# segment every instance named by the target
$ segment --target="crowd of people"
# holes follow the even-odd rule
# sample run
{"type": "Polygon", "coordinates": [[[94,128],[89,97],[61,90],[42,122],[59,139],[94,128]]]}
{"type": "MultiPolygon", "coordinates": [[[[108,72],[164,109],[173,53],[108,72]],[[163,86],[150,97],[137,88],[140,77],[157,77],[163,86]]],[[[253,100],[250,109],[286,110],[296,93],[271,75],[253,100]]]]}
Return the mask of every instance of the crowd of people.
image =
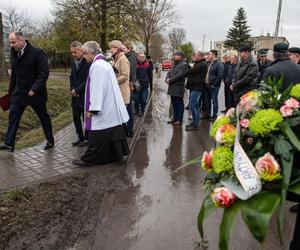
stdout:
{"type": "MultiPolygon", "coordinates": [[[[149,91],[153,91],[153,73],[154,65],[150,57],[146,57],[143,53],[134,53],[131,43],[114,40],[109,43],[109,50],[104,56],[98,43],[94,41],[87,42],[82,45],[79,41],[73,41],[70,45],[70,52],[73,57],[70,78],[70,86],[71,104],[74,124],[77,136],[77,140],[71,146],[87,147],[85,154],[78,160],[73,160],[74,165],[87,166],[94,164],[103,164],[120,160],[129,153],[127,138],[133,138],[134,116],[143,116],[148,99],[149,91]]],[[[15,147],[15,140],[21,117],[27,106],[31,106],[39,118],[47,141],[44,149],[47,150],[55,146],[51,120],[48,114],[46,104],[48,98],[46,84],[49,74],[49,68],[47,56],[42,50],[33,46],[26,40],[21,32],[10,32],[9,37],[9,42],[11,49],[11,76],[8,93],[10,98],[10,105],[8,127],[3,143],[0,147],[0,150],[13,152],[15,147]]]]}
{"type": "MultiPolygon", "coordinates": [[[[103,54],[98,43],[94,41],[89,41],[82,44],[76,40],[70,44],[70,51],[73,58],[70,79],[70,91],[74,125],[78,139],[71,146],[88,147],[80,159],[73,160],[74,164],[81,166],[89,166],[95,164],[104,164],[121,160],[129,153],[127,138],[133,137],[134,117],[144,115],[149,94],[153,89],[153,69],[158,70],[158,64],[152,62],[151,58],[142,53],[135,54],[131,43],[114,40],[109,43],[111,61],[103,54]]],[[[186,125],[186,131],[199,129],[200,119],[208,119],[214,121],[219,113],[219,92],[222,82],[224,83],[225,112],[238,104],[240,97],[249,91],[257,88],[262,80],[266,81],[271,77],[275,77],[278,81],[282,76],[282,92],[291,85],[300,82],[300,48],[295,47],[291,48],[285,43],[274,44],[273,52],[274,62],[267,59],[268,49],[260,50],[256,59],[251,55],[252,47],[249,43],[244,45],[239,49],[239,57],[235,55],[226,55],[221,62],[218,58],[218,51],[212,50],[207,54],[200,51],[194,51],[192,65],[186,62],[184,53],[178,50],[174,55],[174,65],[166,75],[165,81],[168,86],[173,116],[169,123],[176,127],[182,125],[184,114],[184,100],[185,90],[189,91],[189,103],[187,108],[191,115],[192,122],[186,125]]],[[[46,103],[48,98],[46,84],[49,74],[49,67],[46,54],[40,49],[33,46],[26,40],[21,32],[13,32],[8,35],[11,49],[11,78],[8,91],[10,98],[10,106],[7,132],[0,150],[14,152],[16,135],[22,115],[27,106],[31,106],[39,118],[47,141],[44,149],[47,150],[54,147],[54,140],[51,121],[47,111],[46,103]]],[[[299,207],[293,207],[294,211],[298,212],[296,233],[300,223],[299,207]]]]}
{"type": "Polygon", "coordinates": [[[267,81],[270,76],[274,76],[278,81],[283,74],[283,84],[282,91],[292,84],[300,82],[300,48],[295,47],[289,48],[288,44],[282,43],[274,44],[273,53],[274,61],[267,59],[268,49],[262,49],[258,51],[257,59],[253,57],[251,44],[245,44],[240,47],[239,52],[239,57],[236,55],[225,55],[222,62],[218,58],[218,51],[212,50],[207,54],[200,51],[195,51],[193,55],[193,62],[192,66],[186,62],[184,54],[179,51],[174,54],[174,64],[167,75],[165,81],[168,85],[168,93],[171,98],[171,105],[173,112],[172,119],[167,122],[175,126],[181,126],[183,121],[184,105],[184,98],[185,90],[188,90],[189,96],[189,103],[186,109],[190,112],[191,116],[192,122],[185,127],[187,131],[199,129],[199,125],[200,119],[208,119],[214,122],[220,112],[219,107],[219,90],[223,81],[224,87],[225,110],[220,111],[224,113],[233,107],[236,107],[240,100],[240,97],[249,91],[258,87],[261,81],[267,81]]]}

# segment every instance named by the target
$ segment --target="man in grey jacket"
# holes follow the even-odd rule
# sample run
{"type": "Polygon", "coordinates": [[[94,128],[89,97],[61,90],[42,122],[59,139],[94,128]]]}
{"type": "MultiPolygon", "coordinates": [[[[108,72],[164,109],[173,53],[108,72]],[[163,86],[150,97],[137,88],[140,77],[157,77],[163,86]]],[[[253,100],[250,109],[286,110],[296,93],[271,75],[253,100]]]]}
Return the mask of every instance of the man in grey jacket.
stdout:
{"type": "Polygon", "coordinates": [[[235,71],[235,75],[232,84],[229,88],[233,91],[234,97],[234,104],[235,106],[239,103],[240,99],[241,95],[242,96],[249,91],[255,89],[256,87],[257,80],[258,76],[258,67],[257,63],[254,59],[251,54],[252,46],[249,44],[243,44],[239,50],[241,60],[237,66],[235,71]]]}
{"type": "Polygon", "coordinates": [[[186,62],[184,60],[185,56],[184,53],[179,51],[174,54],[174,61],[175,61],[174,65],[171,69],[167,74],[165,82],[169,85],[168,88],[168,93],[171,97],[171,101],[174,113],[174,116],[172,121],[171,122],[173,126],[181,126],[184,112],[184,105],[183,100],[185,88],[185,83],[188,70],[188,66],[186,62]]]}

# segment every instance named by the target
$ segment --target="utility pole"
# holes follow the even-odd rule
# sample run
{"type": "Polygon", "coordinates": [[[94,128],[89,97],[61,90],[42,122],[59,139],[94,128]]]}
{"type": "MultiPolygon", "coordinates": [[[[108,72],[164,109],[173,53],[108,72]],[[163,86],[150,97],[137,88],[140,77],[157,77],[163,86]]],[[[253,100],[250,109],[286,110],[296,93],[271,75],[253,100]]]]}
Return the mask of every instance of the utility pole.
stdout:
{"type": "Polygon", "coordinates": [[[282,7],[282,0],[279,0],[278,9],[276,23],[275,31],[274,36],[277,37],[278,37],[279,28],[280,24],[281,11],[282,7]]]}
{"type": "Polygon", "coordinates": [[[206,36],[207,35],[203,34],[203,38],[202,51],[204,51],[205,45],[205,40],[206,36]]]}

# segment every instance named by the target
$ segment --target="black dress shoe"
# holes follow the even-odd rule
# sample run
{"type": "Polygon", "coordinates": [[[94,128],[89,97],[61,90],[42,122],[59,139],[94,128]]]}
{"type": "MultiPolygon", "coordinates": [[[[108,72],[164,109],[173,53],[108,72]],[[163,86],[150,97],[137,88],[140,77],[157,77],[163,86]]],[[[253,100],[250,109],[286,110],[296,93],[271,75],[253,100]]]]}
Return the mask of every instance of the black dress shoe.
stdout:
{"type": "Polygon", "coordinates": [[[171,124],[175,122],[175,120],[170,120],[166,122],[169,124],[171,124]]]}
{"type": "Polygon", "coordinates": [[[0,150],[11,152],[14,152],[14,148],[15,147],[4,144],[1,144],[3,145],[0,145],[0,150]]]}
{"type": "Polygon", "coordinates": [[[78,145],[80,147],[84,147],[88,145],[88,141],[86,140],[82,141],[80,141],[78,145]]]}
{"type": "Polygon", "coordinates": [[[80,160],[74,160],[71,162],[75,165],[82,166],[86,166],[87,167],[92,165],[93,164],[80,160]]]}
{"type": "Polygon", "coordinates": [[[44,147],[44,150],[46,150],[50,149],[54,147],[54,142],[50,142],[48,141],[44,147]]]}
{"type": "Polygon", "coordinates": [[[78,146],[83,140],[78,139],[78,140],[72,143],[72,146],[78,146]]]}

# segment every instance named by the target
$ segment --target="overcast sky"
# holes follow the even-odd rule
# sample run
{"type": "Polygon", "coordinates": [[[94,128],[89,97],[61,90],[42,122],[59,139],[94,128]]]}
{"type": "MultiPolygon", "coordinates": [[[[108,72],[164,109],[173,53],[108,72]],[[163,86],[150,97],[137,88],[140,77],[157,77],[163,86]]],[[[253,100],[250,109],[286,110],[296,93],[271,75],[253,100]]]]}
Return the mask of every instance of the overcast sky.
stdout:
{"type": "MultiPolygon", "coordinates": [[[[251,32],[254,37],[262,34],[266,35],[267,32],[273,34],[275,29],[275,25],[278,5],[278,0],[173,0],[179,17],[179,22],[174,26],[180,26],[186,30],[187,34],[187,39],[191,41],[197,48],[202,49],[203,38],[203,34],[206,34],[205,47],[208,50],[210,41],[220,40],[224,40],[228,29],[232,26],[232,21],[239,7],[244,7],[248,17],[248,23],[252,30],[251,32]]],[[[291,46],[296,46],[300,47],[300,7],[299,0],[283,0],[281,20],[282,20],[279,34],[285,36],[289,41],[291,46]]],[[[31,15],[37,18],[41,18],[50,14],[51,0],[12,0],[8,1],[0,0],[0,10],[5,7],[9,3],[16,6],[20,9],[25,10],[31,15]]]]}

